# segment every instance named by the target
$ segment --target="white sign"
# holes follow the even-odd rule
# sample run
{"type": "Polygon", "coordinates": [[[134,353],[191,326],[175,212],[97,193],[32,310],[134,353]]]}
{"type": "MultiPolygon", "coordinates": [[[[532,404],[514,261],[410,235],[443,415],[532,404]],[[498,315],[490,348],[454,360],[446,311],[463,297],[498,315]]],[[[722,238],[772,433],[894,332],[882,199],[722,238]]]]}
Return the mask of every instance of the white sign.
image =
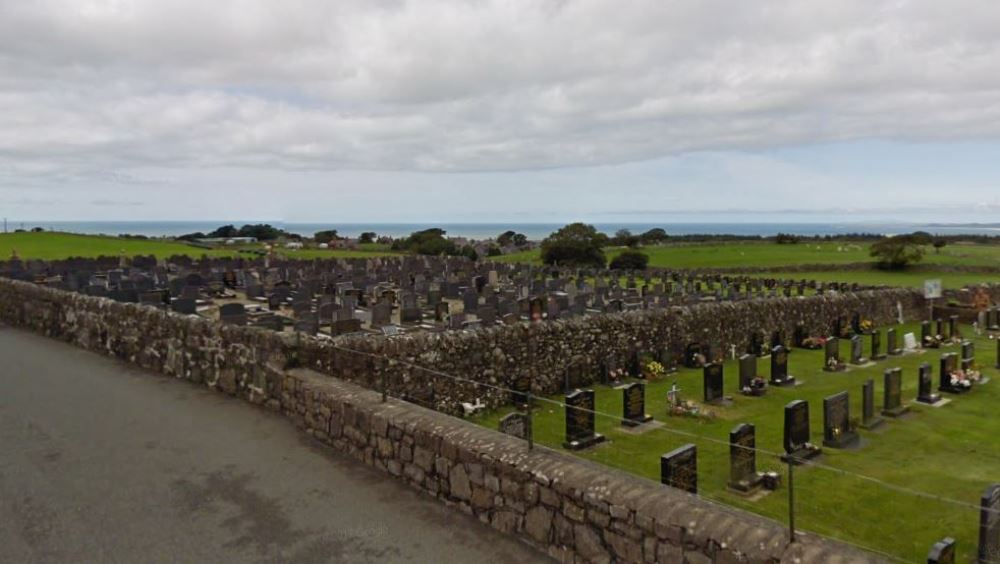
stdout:
{"type": "Polygon", "coordinates": [[[936,299],[942,297],[942,283],[940,279],[932,279],[924,281],[924,297],[927,299],[936,299]]]}

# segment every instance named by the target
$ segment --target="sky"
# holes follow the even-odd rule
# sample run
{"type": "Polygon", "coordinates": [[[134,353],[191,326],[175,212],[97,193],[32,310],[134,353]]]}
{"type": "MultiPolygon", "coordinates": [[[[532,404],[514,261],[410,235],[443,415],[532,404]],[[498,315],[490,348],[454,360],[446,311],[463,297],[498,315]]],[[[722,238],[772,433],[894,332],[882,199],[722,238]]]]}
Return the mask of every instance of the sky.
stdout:
{"type": "Polygon", "coordinates": [[[990,0],[917,1],[509,0],[86,1],[0,0],[0,215],[19,220],[137,220],[264,219],[303,222],[490,222],[867,221],[1000,222],[1000,4],[990,0]]]}

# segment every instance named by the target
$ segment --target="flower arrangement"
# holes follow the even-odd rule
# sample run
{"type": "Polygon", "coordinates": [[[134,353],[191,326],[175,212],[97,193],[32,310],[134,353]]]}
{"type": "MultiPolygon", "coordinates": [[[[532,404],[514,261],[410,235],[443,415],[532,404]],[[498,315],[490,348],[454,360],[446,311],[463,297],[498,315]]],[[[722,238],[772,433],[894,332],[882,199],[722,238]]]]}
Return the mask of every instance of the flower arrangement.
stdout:
{"type": "Polygon", "coordinates": [[[926,335],[923,340],[923,346],[926,348],[939,348],[944,341],[943,336],[939,335],[926,335]]]}
{"type": "Polygon", "coordinates": [[[841,370],[845,366],[844,363],[839,360],[835,357],[830,357],[826,363],[828,370],[832,371],[836,371],[841,370]]]}
{"type": "Polygon", "coordinates": [[[817,350],[822,349],[825,345],[826,339],[822,337],[807,337],[802,342],[802,347],[806,349],[813,350],[817,350]]]}
{"type": "Polygon", "coordinates": [[[644,364],[642,372],[644,377],[647,379],[658,379],[663,377],[666,372],[665,368],[661,363],[654,360],[651,360],[644,364]]]}
{"type": "Polygon", "coordinates": [[[767,385],[765,380],[760,377],[755,377],[749,381],[747,385],[742,388],[741,391],[744,395],[758,396],[764,393],[767,385]]]}
{"type": "Polygon", "coordinates": [[[608,384],[615,384],[619,383],[624,380],[627,375],[625,370],[621,368],[616,368],[608,371],[608,384]]]}
{"type": "Polygon", "coordinates": [[[859,327],[860,325],[861,332],[867,334],[871,332],[874,326],[873,321],[869,319],[865,319],[860,322],[859,327]]]}
{"type": "Polygon", "coordinates": [[[950,382],[953,387],[959,387],[968,389],[972,387],[973,383],[980,381],[982,377],[980,372],[971,368],[967,370],[958,369],[950,373],[950,382]]]}

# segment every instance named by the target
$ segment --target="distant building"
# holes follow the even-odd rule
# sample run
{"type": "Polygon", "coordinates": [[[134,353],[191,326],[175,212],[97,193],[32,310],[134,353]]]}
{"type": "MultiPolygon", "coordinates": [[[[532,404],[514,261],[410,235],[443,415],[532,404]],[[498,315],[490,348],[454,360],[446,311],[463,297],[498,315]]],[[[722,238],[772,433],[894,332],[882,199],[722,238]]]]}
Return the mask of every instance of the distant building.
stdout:
{"type": "Polygon", "coordinates": [[[205,238],[197,239],[196,242],[207,244],[222,244],[226,245],[247,244],[255,243],[258,241],[256,237],[231,237],[229,238],[205,238]]]}

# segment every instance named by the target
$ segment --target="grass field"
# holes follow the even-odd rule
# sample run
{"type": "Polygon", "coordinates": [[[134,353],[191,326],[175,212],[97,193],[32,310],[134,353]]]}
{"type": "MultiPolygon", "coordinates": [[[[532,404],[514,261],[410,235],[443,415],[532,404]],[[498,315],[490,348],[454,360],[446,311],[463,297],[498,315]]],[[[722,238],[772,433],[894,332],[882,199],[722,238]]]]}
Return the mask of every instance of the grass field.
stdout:
{"type": "MultiPolygon", "coordinates": [[[[85,235],[53,232],[25,233],[0,234],[0,260],[7,260],[15,250],[22,259],[41,259],[50,260],[77,257],[118,256],[124,252],[127,256],[152,255],[161,258],[177,255],[200,257],[204,255],[216,257],[238,255],[242,251],[263,251],[263,245],[243,245],[231,248],[205,249],[177,241],[153,239],[130,239],[105,236],[85,235]]],[[[384,245],[364,245],[359,251],[307,249],[300,250],[278,249],[280,254],[293,258],[311,259],[320,258],[363,258],[392,255],[384,245]]]]}
{"type": "MultiPolygon", "coordinates": [[[[847,271],[834,269],[804,273],[779,271],[776,267],[817,264],[830,265],[871,262],[868,243],[804,243],[793,245],[757,242],[729,242],[724,243],[666,245],[641,248],[642,252],[649,254],[651,267],[685,269],[708,268],[775,267],[777,271],[759,275],[792,278],[808,278],[826,281],[843,281],[900,286],[919,287],[927,278],[941,278],[946,288],[956,288],[969,284],[985,282],[1000,282],[1000,274],[973,274],[944,272],[934,268],[939,265],[1000,266],[1000,245],[959,244],[946,247],[938,253],[928,247],[923,262],[908,270],[899,272],[886,272],[875,268],[859,271],[847,271]]],[[[536,250],[499,257],[502,262],[528,262],[540,264],[540,252],[536,250]]],[[[618,255],[623,249],[606,249],[609,261],[618,255]]]]}
{"type": "MultiPolygon", "coordinates": [[[[845,373],[822,372],[822,351],[795,350],[789,357],[789,370],[802,384],[793,388],[773,388],[762,398],[743,397],[738,391],[738,366],[733,360],[725,363],[725,392],[734,399],[730,407],[709,407],[715,419],[666,416],[666,393],[675,381],[685,399],[700,401],[703,396],[702,371],[686,369],[646,385],[646,411],[665,426],[640,434],[628,433],[619,423],[622,411],[621,391],[596,384],[597,411],[612,415],[597,418],[597,431],[608,437],[608,442],[581,452],[579,456],[659,481],[659,456],[689,442],[697,445],[700,495],[787,523],[788,507],[786,467],[775,456],[757,454],[758,471],[776,470],[784,476],[780,490],[758,499],[749,499],[728,491],[726,485],[729,475],[728,432],[739,423],[755,424],[758,449],[782,453],[783,406],[795,399],[809,400],[813,443],[822,443],[822,398],[846,390],[851,394],[851,418],[861,417],[861,384],[870,377],[876,381],[876,406],[881,408],[883,370],[897,366],[904,369],[903,403],[911,403],[911,414],[874,432],[860,431],[864,445],[858,450],[825,449],[821,464],[870,478],[862,478],[819,467],[799,467],[794,474],[797,527],[889,553],[909,561],[922,561],[931,545],[945,535],[959,539],[960,561],[972,561],[977,540],[978,512],[973,508],[988,483],[1000,481],[1000,452],[996,447],[1000,424],[995,414],[1000,395],[1000,371],[993,368],[996,358],[996,342],[983,337],[976,340],[978,361],[992,381],[956,398],[947,405],[935,408],[913,402],[917,392],[917,367],[925,361],[932,365],[937,386],[938,359],[942,352],[959,351],[957,346],[889,359],[867,368],[853,368],[845,373]],[[964,502],[967,507],[897,491],[892,485],[964,502]]],[[[565,432],[563,407],[542,403],[535,416],[535,441],[560,451],[565,432]]],[[[510,408],[480,416],[476,421],[493,429],[510,408]]],[[[766,378],[770,370],[767,359],[759,360],[759,373],[766,378]]],[[[918,330],[915,325],[900,326],[899,335],[918,330]]],[[[842,358],[849,358],[849,343],[842,339],[842,358]]]]}

